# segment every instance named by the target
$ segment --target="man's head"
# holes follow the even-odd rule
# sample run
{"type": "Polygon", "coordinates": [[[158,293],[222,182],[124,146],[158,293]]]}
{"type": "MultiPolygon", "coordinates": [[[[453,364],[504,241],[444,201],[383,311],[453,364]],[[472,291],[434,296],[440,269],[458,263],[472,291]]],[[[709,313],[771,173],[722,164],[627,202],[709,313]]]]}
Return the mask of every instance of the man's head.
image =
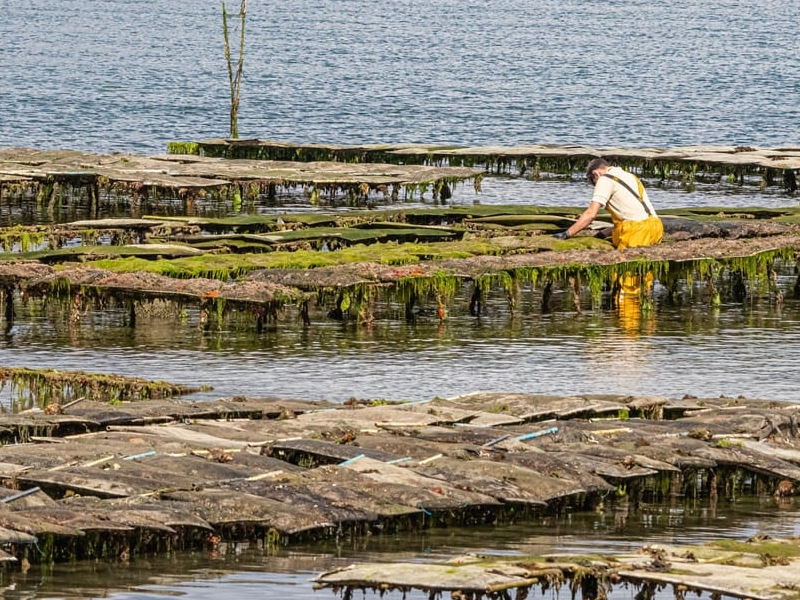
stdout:
{"type": "Polygon", "coordinates": [[[601,158],[595,158],[588,164],[586,172],[587,179],[589,183],[593,185],[596,183],[598,175],[597,171],[607,169],[610,165],[605,159],[601,158]]]}

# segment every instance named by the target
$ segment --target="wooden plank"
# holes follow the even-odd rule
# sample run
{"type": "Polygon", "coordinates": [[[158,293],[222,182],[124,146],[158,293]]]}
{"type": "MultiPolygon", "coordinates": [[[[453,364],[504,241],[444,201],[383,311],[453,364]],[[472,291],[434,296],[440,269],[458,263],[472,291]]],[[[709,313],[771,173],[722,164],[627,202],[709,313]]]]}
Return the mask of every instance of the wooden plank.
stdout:
{"type": "Polygon", "coordinates": [[[356,446],[304,439],[280,442],[270,445],[269,454],[293,464],[305,461],[309,461],[316,465],[325,464],[334,464],[363,457],[368,457],[378,461],[387,462],[402,458],[398,455],[356,446]]]}
{"type": "Polygon", "coordinates": [[[581,493],[575,484],[564,486],[564,480],[556,480],[524,467],[518,465],[479,459],[467,461],[449,458],[441,458],[427,465],[410,467],[416,472],[425,476],[445,481],[450,485],[460,485],[474,491],[491,496],[504,503],[512,503],[545,506],[552,500],[558,497],[563,497],[565,491],[564,487],[568,487],[568,493],[581,493]],[[554,496],[551,491],[554,485],[560,489],[554,496]]]}
{"type": "Polygon", "coordinates": [[[623,579],[635,583],[671,584],[685,589],[738,598],[772,600],[796,598],[800,579],[800,547],[797,540],[768,540],[770,545],[782,545],[789,550],[789,555],[783,550],[780,558],[765,563],[766,553],[759,550],[760,542],[737,544],[745,551],[726,551],[712,543],[705,546],[673,546],[656,544],[645,547],[636,555],[617,557],[622,564],[618,572],[623,579]]]}
{"type": "Polygon", "coordinates": [[[417,490],[417,497],[411,499],[412,505],[423,506],[427,509],[448,510],[455,507],[478,506],[490,506],[499,504],[495,498],[485,494],[460,489],[449,483],[417,473],[410,469],[384,463],[368,458],[364,458],[348,464],[345,468],[355,470],[369,479],[382,484],[400,484],[408,488],[417,490]]]}
{"type": "Polygon", "coordinates": [[[441,403],[463,408],[495,413],[500,412],[512,415],[526,422],[557,418],[596,417],[611,415],[615,416],[627,408],[624,403],[589,397],[568,397],[515,393],[477,392],[448,399],[441,403]]]}
{"type": "Polygon", "coordinates": [[[546,586],[568,584],[574,591],[585,585],[604,587],[613,581],[612,588],[616,585],[672,585],[678,590],[756,600],[793,600],[797,598],[800,561],[795,555],[767,565],[755,554],[745,557],[706,546],[675,547],[653,545],[642,548],[639,553],[573,561],[570,556],[532,557],[516,557],[506,560],[472,556],[456,558],[446,562],[406,563],[358,563],[318,575],[315,580],[320,587],[343,589],[346,595],[357,589],[369,589],[382,593],[387,590],[420,590],[432,593],[450,592],[477,596],[517,589],[528,591],[538,585],[546,586]]]}
{"type": "Polygon", "coordinates": [[[100,475],[92,476],[82,473],[73,473],[66,471],[53,472],[49,471],[29,471],[18,479],[23,484],[57,490],[62,493],[69,492],[92,495],[110,498],[121,498],[149,492],[160,487],[168,487],[169,483],[143,480],[132,481],[124,476],[115,477],[113,481],[105,476],[100,475]]]}

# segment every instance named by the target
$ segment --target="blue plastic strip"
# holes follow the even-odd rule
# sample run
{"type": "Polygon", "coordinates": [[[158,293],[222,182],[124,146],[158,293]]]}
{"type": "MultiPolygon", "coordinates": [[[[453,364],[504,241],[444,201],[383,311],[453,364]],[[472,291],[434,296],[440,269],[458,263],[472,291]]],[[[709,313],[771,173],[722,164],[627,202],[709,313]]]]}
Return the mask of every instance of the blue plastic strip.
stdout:
{"type": "Polygon", "coordinates": [[[139,454],[128,456],[123,458],[122,460],[133,460],[146,457],[155,455],[157,451],[153,450],[150,450],[150,451],[139,454]]]}
{"type": "Polygon", "coordinates": [[[554,434],[558,432],[558,427],[551,427],[551,428],[517,436],[515,440],[523,441],[531,439],[550,434],[554,434]]]}
{"type": "Polygon", "coordinates": [[[360,454],[356,456],[355,456],[340,463],[339,462],[339,466],[345,466],[350,464],[365,457],[365,454],[360,454]]]}

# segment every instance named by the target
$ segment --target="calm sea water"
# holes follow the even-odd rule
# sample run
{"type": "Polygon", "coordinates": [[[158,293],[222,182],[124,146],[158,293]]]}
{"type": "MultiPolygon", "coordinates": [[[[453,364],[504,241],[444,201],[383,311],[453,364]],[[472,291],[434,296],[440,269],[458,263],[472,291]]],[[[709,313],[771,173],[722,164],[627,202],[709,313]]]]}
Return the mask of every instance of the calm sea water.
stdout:
{"type": "MultiPolygon", "coordinates": [[[[618,393],[644,395],[717,397],[721,395],[799,401],[796,348],[800,346],[800,300],[792,296],[796,276],[778,279],[786,299],[780,308],[766,298],[757,302],[729,303],[713,309],[697,299],[682,306],[671,306],[659,298],[654,312],[642,315],[636,306],[623,306],[621,310],[589,310],[577,315],[566,297],[562,309],[543,315],[530,292],[512,316],[498,291],[479,318],[468,315],[468,297],[453,303],[448,320],[440,324],[432,305],[411,324],[399,316],[377,319],[371,327],[328,321],[321,314],[307,330],[292,318],[291,308],[279,325],[258,335],[249,319],[249,327],[237,329],[233,323],[221,331],[207,332],[197,326],[197,315],[192,312],[180,323],[175,316],[138,317],[136,329],[126,326],[126,311],[89,313],[76,323],[57,311],[27,311],[33,307],[20,305],[15,325],[0,338],[0,365],[107,372],[214,387],[195,398],[215,398],[235,395],[270,396],[342,402],[350,398],[420,401],[484,390],[553,394],[618,393]]],[[[0,392],[0,404],[11,402],[8,388],[0,392]]]]}
{"type": "MultiPolygon", "coordinates": [[[[766,0],[751,8],[733,0],[653,2],[634,0],[593,3],[576,0],[522,2],[455,0],[289,0],[279,3],[250,1],[239,135],[299,142],[356,143],[407,142],[509,145],[539,143],[666,147],[701,144],[796,146],[800,108],[800,46],[796,33],[800,3],[766,0]]],[[[719,394],[799,400],[796,349],[800,343],[800,309],[792,294],[796,274],[786,273],[781,282],[787,299],[782,308],[763,302],[752,305],[658,307],[657,319],[631,322],[623,315],[599,311],[577,316],[566,311],[543,317],[490,311],[482,320],[456,314],[445,326],[423,318],[415,324],[379,321],[371,330],[320,322],[308,330],[290,326],[258,335],[233,330],[210,334],[191,328],[125,328],[115,314],[89,319],[71,327],[35,313],[19,320],[0,340],[0,364],[95,370],[214,385],[214,397],[239,393],[339,400],[353,396],[421,399],[487,389],[544,393],[719,394]]],[[[220,2],[0,0],[0,146],[163,153],[168,141],[227,136],[229,93],[223,50],[220,2]]],[[[307,578],[340,554],[323,551],[317,563],[313,549],[283,562],[244,560],[219,567],[180,557],[175,576],[164,562],[141,563],[125,578],[122,570],[83,565],[9,581],[3,596],[24,598],[97,597],[137,600],[176,595],[191,598],[327,598],[333,595],[313,592],[307,578]]],[[[517,530],[470,532],[403,540],[395,547],[417,560],[470,548],[522,551],[560,543],[565,531],[582,536],[586,530],[569,522],[545,525],[535,535],[517,530]]],[[[666,516],[680,531],[681,541],[699,541],[713,535],[743,536],[762,529],[796,536],[800,514],[763,506],[743,519],[720,515],[709,521],[666,516]]],[[[653,189],[652,197],[660,207],[795,205],[798,198],[778,192],[701,186],[689,195],[679,189],[653,189]]],[[[587,190],[569,184],[487,181],[478,202],[584,204],[587,190]]],[[[615,548],[621,540],[661,540],[666,531],[642,516],[620,534],[593,521],[597,547],[615,548]]],[[[473,196],[461,191],[457,201],[473,202],[473,196]]]]}
{"type": "MultiPolygon", "coordinates": [[[[6,599],[57,598],[110,598],[114,600],[157,600],[167,597],[213,600],[223,597],[251,599],[334,600],[342,596],[329,590],[312,591],[311,579],[320,572],[341,568],[358,561],[396,561],[409,562],[442,561],[471,552],[501,557],[534,556],[557,553],[594,554],[635,552],[646,543],[679,544],[717,540],[721,538],[742,540],[756,535],[785,538],[800,535],[800,506],[791,500],[778,503],[771,498],[760,501],[744,500],[714,504],[692,500],[670,506],[633,506],[626,503],[609,503],[602,512],[561,515],[523,524],[432,530],[400,535],[382,535],[268,552],[244,545],[213,556],[206,553],[179,553],[170,557],[142,557],[123,565],[92,562],[31,569],[27,574],[0,574],[0,590],[6,599]]],[[[380,595],[354,593],[353,598],[383,598],[387,600],[426,600],[429,594],[413,591],[405,595],[395,591],[380,595]]],[[[637,589],[617,587],[609,596],[610,600],[634,600],[637,589]]],[[[535,588],[528,597],[538,600],[553,599],[552,589],[544,594],[535,588]]],[[[671,587],[657,593],[657,600],[667,600],[674,597],[671,587]]]]}
{"type": "MultiPolygon", "coordinates": [[[[796,124],[800,121],[800,47],[793,24],[800,20],[800,5],[782,0],[766,0],[748,7],[735,0],[652,2],[645,0],[614,0],[600,6],[580,0],[541,0],[528,2],[457,0],[289,0],[285,2],[249,2],[239,135],[302,142],[358,143],[423,142],[470,144],[583,143],[593,145],[673,146],[692,144],[798,145],[796,124]]],[[[2,0],[0,144],[105,151],[163,152],[168,141],[228,135],[229,90],[224,56],[220,1],[2,0]]],[[[229,13],[238,10],[238,1],[227,2],[229,13]]]]}

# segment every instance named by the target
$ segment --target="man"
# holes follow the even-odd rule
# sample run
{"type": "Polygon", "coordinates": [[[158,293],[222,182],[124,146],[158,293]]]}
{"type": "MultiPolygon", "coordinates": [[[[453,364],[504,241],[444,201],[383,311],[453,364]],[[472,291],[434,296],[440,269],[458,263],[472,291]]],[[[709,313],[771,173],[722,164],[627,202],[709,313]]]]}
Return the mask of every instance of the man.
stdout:
{"type": "Polygon", "coordinates": [[[559,239],[566,239],[575,235],[586,227],[595,219],[601,208],[605,208],[611,215],[614,226],[611,235],[612,244],[619,249],[638,246],[650,246],[660,242],[664,234],[663,224],[653,208],[641,182],[637,176],[618,167],[612,166],[603,158],[596,158],[590,162],[587,168],[587,179],[594,187],[593,196],[588,207],[568,229],[555,235],[559,239]]]}

